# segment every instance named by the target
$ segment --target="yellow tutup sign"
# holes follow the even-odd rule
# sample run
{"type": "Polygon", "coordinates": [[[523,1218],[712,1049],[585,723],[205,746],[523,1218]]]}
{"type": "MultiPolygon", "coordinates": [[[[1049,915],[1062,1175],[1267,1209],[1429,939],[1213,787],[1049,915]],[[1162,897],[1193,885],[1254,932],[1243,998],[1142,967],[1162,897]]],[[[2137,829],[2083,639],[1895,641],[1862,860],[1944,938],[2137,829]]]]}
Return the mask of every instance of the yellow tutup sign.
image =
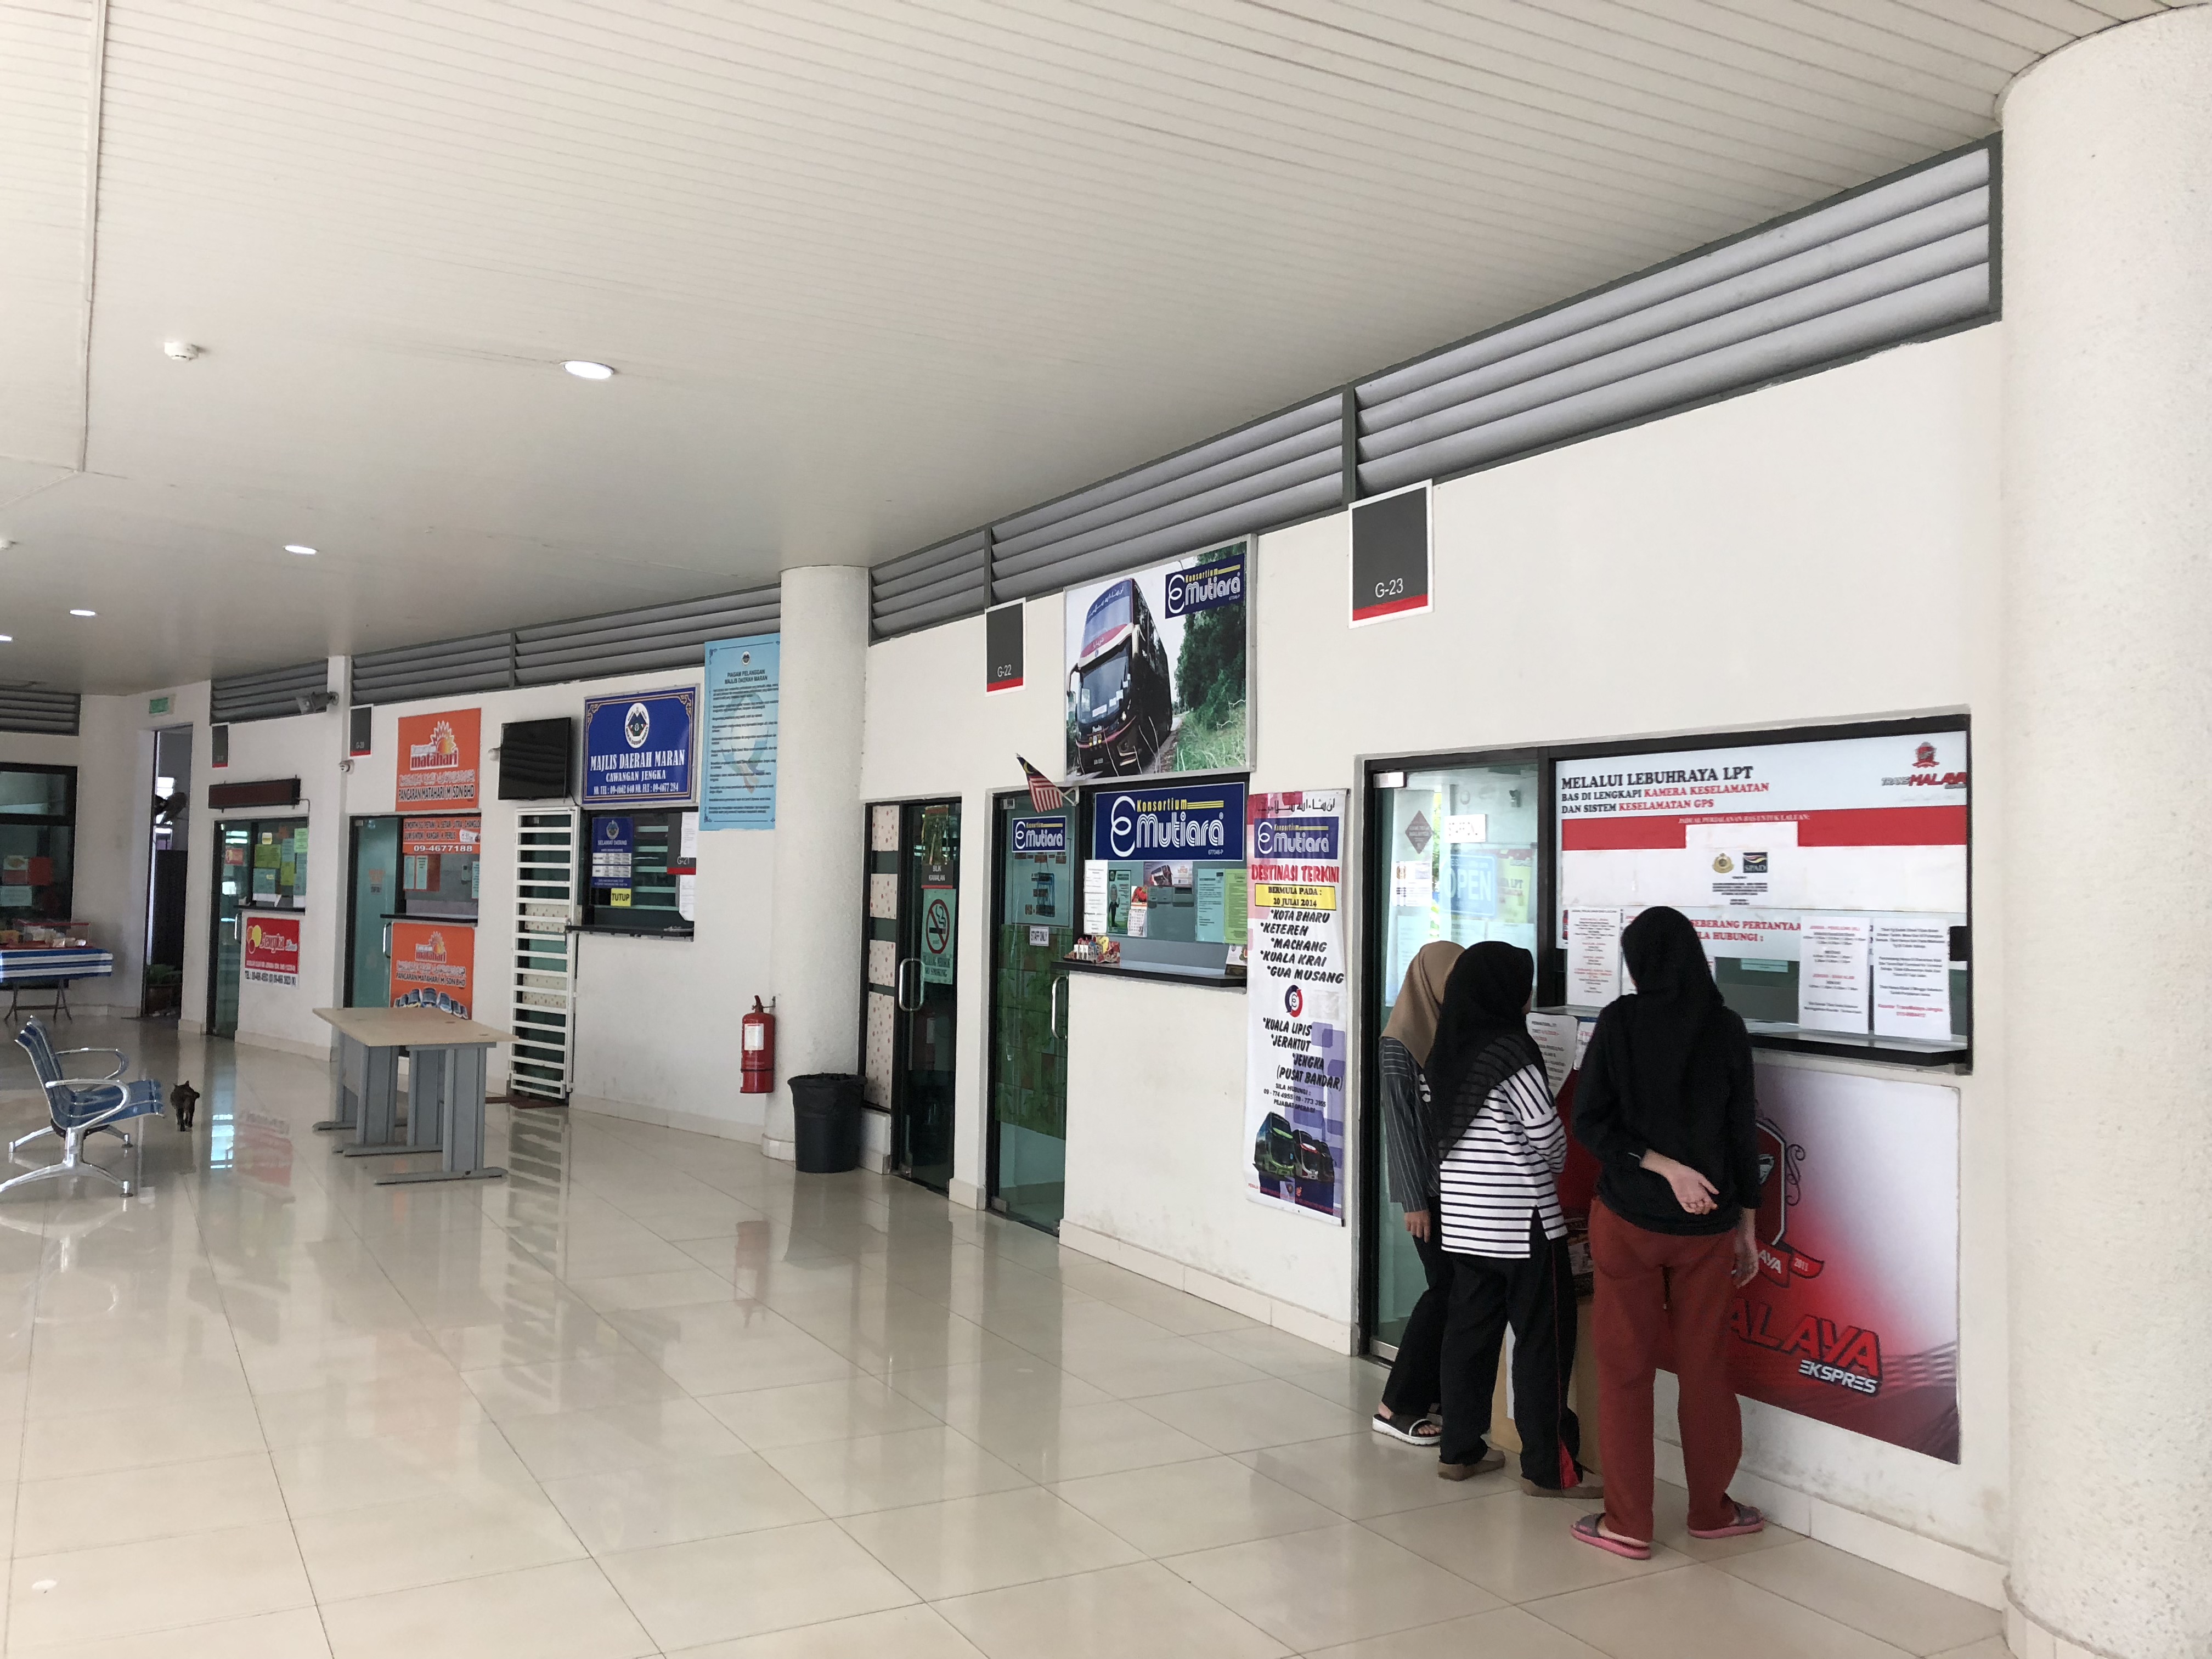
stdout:
{"type": "Polygon", "coordinates": [[[1337,908],[1337,887],[1333,884],[1297,884],[1260,883],[1252,886],[1250,902],[1254,910],[1292,909],[1333,911],[1337,908]]]}

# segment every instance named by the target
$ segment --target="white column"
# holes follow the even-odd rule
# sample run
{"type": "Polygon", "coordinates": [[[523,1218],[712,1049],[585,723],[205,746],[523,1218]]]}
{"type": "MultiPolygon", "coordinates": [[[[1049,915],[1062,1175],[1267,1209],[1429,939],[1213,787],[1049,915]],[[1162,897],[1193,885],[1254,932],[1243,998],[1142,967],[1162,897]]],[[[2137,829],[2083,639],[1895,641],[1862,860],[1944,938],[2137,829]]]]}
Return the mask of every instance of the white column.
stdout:
{"type": "Polygon", "coordinates": [[[794,1156],[792,1103],[786,1079],[814,1072],[858,1073],[865,893],[865,836],[860,790],[869,609],[868,572],[854,566],[805,566],[785,570],[781,578],[781,695],[770,977],[777,1000],[777,1085],[767,1104],[763,1152],[787,1161],[794,1156]]]}
{"type": "Polygon", "coordinates": [[[2181,1659],[2212,1647],[2212,10],[2192,7],[2104,31],[2054,54],[2017,80],[2004,103],[2005,653],[2004,944],[2010,1265],[2012,1642],[2020,1653],[2181,1659]]]}

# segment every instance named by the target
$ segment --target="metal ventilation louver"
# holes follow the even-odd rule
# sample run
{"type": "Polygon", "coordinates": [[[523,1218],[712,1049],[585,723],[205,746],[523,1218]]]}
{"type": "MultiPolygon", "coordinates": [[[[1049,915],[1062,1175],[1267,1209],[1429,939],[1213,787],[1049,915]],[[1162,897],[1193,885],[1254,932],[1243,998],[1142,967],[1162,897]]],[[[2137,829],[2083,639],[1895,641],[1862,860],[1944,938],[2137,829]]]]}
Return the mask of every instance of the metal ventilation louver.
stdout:
{"type": "Polygon", "coordinates": [[[1343,421],[1340,395],[1333,393],[993,526],[992,592],[998,600],[1029,597],[1328,510],[1341,503],[1343,421]]]}
{"type": "Polygon", "coordinates": [[[325,658],[299,665],[215,678],[211,686],[211,720],[217,723],[235,723],[291,716],[302,713],[297,699],[328,690],[329,663],[325,658]]]}
{"type": "Polygon", "coordinates": [[[871,613],[873,635],[879,638],[912,630],[960,616],[978,614],[988,608],[989,598],[986,566],[990,550],[989,532],[979,530],[874,567],[871,573],[871,613]]]}
{"type": "Polygon", "coordinates": [[[352,659],[352,702],[382,704],[507,689],[514,684],[514,635],[503,631],[392,650],[359,654],[352,659]]]}
{"type": "Polygon", "coordinates": [[[1984,144],[1538,315],[1503,327],[1358,385],[1358,481],[1363,494],[1474,469],[1994,315],[1990,218],[1991,149],[1984,144]]]}
{"type": "Polygon", "coordinates": [[[81,696],[76,693],[43,690],[31,687],[0,685],[0,730],[12,732],[73,736],[80,732],[81,696]]]}
{"type": "Polygon", "coordinates": [[[521,629],[515,631],[515,684],[534,686],[620,674],[647,673],[702,665],[707,644],[714,640],[775,632],[780,625],[780,584],[772,583],[734,593],[521,629]]]}

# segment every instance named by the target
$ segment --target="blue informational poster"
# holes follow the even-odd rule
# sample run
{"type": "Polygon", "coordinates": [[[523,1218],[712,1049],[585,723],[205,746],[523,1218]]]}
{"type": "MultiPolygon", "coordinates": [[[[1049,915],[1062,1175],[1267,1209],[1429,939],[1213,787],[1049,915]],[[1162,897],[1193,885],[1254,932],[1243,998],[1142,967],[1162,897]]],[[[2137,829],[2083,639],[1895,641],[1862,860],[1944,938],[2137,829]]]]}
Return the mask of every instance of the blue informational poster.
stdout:
{"type": "Polygon", "coordinates": [[[592,884],[595,887],[629,887],[633,882],[635,819],[626,816],[602,817],[593,824],[592,837],[592,884]]]}
{"type": "Polygon", "coordinates": [[[1245,860],[1245,787],[1241,784],[1171,782],[1149,789],[1098,793],[1094,810],[1092,858],[1110,860],[1156,859],[1242,862],[1245,860]]]}
{"type": "Polygon", "coordinates": [[[780,635],[765,635],[710,642],[706,648],[707,734],[702,826],[705,830],[774,829],[780,708],[780,635]]]}
{"type": "Polygon", "coordinates": [[[585,773],[581,801],[586,806],[630,804],[686,804],[693,799],[698,691],[690,686],[586,700],[585,719],[585,773]]]}

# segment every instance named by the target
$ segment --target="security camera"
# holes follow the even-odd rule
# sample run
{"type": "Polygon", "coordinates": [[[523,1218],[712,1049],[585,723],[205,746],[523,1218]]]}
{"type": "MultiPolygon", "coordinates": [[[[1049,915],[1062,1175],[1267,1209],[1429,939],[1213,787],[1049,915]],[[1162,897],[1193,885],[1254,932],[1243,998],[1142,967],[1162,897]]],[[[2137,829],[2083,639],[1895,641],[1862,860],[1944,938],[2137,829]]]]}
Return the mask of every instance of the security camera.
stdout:
{"type": "Polygon", "coordinates": [[[337,695],[332,691],[322,691],[297,694],[295,698],[295,708],[300,714],[307,714],[325,712],[335,707],[337,702],[337,695]]]}

